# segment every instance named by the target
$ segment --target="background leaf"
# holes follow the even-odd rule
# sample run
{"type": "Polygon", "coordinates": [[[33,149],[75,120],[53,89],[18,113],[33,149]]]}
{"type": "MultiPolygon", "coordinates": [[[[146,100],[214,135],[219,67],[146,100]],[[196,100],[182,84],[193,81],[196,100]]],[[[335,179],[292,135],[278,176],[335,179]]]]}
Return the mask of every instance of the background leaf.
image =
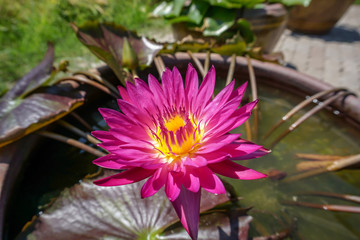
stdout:
{"type": "MultiPolygon", "coordinates": [[[[121,68],[126,67],[132,69],[134,64],[130,64],[133,66],[123,66],[123,53],[124,39],[127,39],[132,49],[137,55],[138,65],[142,67],[150,65],[154,57],[162,48],[162,46],[143,37],[136,36],[136,33],[128,31],[125,27],[111,23],[88,22],[79,27],[72,25],[74,30],[76,33],[79,40],[93,53],[100,59],[109,65],[109,66],[115,73],[121,82],[125,84],[123,69],[121,68]]],[[[126,62],[132,62],[128,58],[126,62]]]]}
{"type": "MultiPolygon", "coordinates": [[[[28,73],[20,79],[17,82],[12,89],[11,89],[5,94],[1,100],[2,101],[12,100],[19,97],[21,98],[30,92],[41,86],[47,79],[51,73],[53,68],[54,54],[54,48],[53,44],[48,43],[48,49],[41,63],[34,68],[28,73]]],[[[3,107],[0,101],[0,108],[4,108],[3,107]]]]}

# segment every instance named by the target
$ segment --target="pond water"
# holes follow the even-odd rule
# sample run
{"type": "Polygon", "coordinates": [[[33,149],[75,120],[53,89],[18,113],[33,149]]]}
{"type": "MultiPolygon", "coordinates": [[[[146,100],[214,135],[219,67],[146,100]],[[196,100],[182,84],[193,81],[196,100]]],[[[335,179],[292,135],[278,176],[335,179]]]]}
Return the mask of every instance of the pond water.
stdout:
{"type": "MultiPolygon", "coordinates": [[[[360,195],[360,179],[358,170],[344,170],[334,173],[326,173],[312,177],[288,183],[267,178],[253,181],[240,181],[226,178],[234,187],[240,197],[239,203],[243,207],[252,207],[248,214],[255,218],[250,226],[249,236],[257,236],[274,233],[288,228],[292,225],[293,230],[290,239],[360,239],[360,231],[358,224],[360,216],[353,213],[340,213],[283,204],[284,201],[295,200],[324,204],[334,204],[355,205],[351,203],[324,197],[300,196],[301,192],[320,191],[347,194],[360,195]]],[[[18,234],[18,240],[25,238],[26,234],[19,234],[23,226],[35,215],[39,214],[65,187],[69,187],[81,180],[87,174],[95,172],[97,168],[90,162],[95,158],[84,152],[52,140],[42,139],[33,152],[17,184],[17,188],[13,195],[6,220],[6,239],[14,239],[18,234]]],[[[309,119],[297,129],[282,140],[272,149],[272,153],[262,158],[240,162],[246,166],[266,173],[273,169],[285,172],[289,176],[296,174],[296,165],[303,160],[296,157],[295,153],[304,153],[334,155],[348,155],[360,153],[360,132],[345,123],[339,117],[324,110],[309,119]]],[[[303,99],[291,95],[286,92],[260,85],[259,92],[259,139],[288,111],[303,99]]],[[[87,120],[97,129],[106,127],[104,122],[96,110],[98,106],[86,110],[87,120]]],[[[57,126],[53,131],[62,133],[67,136],[77,137],[57,126]]],[[[271,136],[276,136],[290,125],[286,123],[271,136]]],[[[243,126],[234,131],[242,133],[246,139],[245,130],[243,126]]],[[[110,108],[116,108],[114,100],[105,105],[110,108]]],[[[301,111],[292,118],[296,119],[306,111],[301,111]]],[[[255,143],[263,144],[259,140],[255,143]]]]}

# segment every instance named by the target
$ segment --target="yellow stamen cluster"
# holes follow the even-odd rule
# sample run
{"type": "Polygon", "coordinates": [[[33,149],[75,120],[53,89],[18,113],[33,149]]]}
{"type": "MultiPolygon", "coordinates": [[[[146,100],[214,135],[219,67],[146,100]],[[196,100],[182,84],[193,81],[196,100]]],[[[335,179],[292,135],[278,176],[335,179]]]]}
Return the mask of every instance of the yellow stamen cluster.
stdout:
{"type": "Polygon", "coordinates": [[[155,142],[155,146],[165,160],[170,163],[175,160],[179,160],[184,157],[191,155],[199,146],[201,138],[201,135],[196,123],[192,120],[179,114],[177,114],[167,119],[163,119],[163,122],[159,124],[155,133],[154,131],[152,137],[155,142]]]}

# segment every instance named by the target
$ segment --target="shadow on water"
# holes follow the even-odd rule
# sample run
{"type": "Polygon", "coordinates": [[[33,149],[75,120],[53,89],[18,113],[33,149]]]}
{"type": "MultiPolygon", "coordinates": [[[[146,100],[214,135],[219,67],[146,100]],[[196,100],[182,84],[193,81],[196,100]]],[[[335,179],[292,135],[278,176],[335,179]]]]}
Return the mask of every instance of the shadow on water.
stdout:
{"type": "Polygon", "coordinates": [[[328,33],[323,35],[305,34],[294,32],[291,33],[291,36],[296,38],[297,37],[305,36],[316,39],[320,39],[327,42],[331,42],[350,43],[359,42],[360,40],[360,35],[359,31],[355,28],[350,26],[343,25],[339,25],[332,28],[328,33]]]}

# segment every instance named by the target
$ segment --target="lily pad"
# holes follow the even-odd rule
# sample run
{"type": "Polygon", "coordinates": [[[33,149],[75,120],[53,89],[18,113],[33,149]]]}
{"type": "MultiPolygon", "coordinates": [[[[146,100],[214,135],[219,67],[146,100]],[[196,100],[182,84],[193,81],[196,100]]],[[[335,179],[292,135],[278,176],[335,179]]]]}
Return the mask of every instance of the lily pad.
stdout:
{"type": "Polygon", "coordinates": [[[220,7],[212,7],[210,11],[206,14],[204,21],[204,24],[205,28],[203,32],[204,36],[219,36],[235,24],[236,12],[230,9],[228,9],[220,7]]]}
{"type": "Polygon", "coordinates": [[[174,0],[169,2],[165,1],[162,2],[153,10],[152,15],[156,17],[161,16],[163,16],[167,18],[176,17],[177,17],[180,15],[181,11],[183,8],[186,1],[187,0],[174,0]]]}
{"type": "MultiPolygon", "coordinates": [[[[48,44],[48,49],[43,59],[39,65],[38,65],[28,73],[19,80],[17,82],[3,97],[1,101],[11,100],[19,97],[23,97],[43,84],[47,79],[51,73],[53,68],[54,54],[54,47],[52,44],[48,44]]],[[[4,104],[0,101],[0,108],[1,106],[0,112],[3,107],[1,104],[4,104]]]]}
{"type": "Polygon", "coordinates": [[[79,40],[94,54],[103,61],[108,64],[122,83],[125,84],[123,67],[133,69],[138,66],[143,67],[150,65],[155,55],[162,49],[162,45],[156,43],[144,37],[137,36],[136,33],[128,31],[125,27],[111,23],[88,22],[78,27],[72,24],[74,30],[76,33],[79,40]],[[137,55],[133,55],[134,52],[137,55]]]}
{"type": "Polygon", "coordinates": [[[32,93],[47,82],[50,78],[54,77],[55,72],[52,66],[54,55],[53,46],[50,44],[47,52],[42,62],[17,82],[13,88],[6,93],[0,101],[0,147],[4,146],[60,118],[82,104],[84,94],[79,92],[74,93],[74,89],[67,84],[50,87],[47,92],[39,93],[32,93]]]}
{"type": "MultiPolygon", "coordinates": [[[[69,240],[74,239],[78,240],[93,239],[127,239],[131,240],[136,239],[189,239],[188,234],[183,229],[173,208],[163,191],[159,191],[156,195],[141,200],[140,194],[140,190],[144,181],[127,185],[114,187],[101,187],[93,184],[91,180],[84,180],[79,184],[64,190],[58,199],[21,234],[28,233],[27,239],[55,239],[65,239],[69,240]]],[[[218,239],[221,234],[230,235],[236,233],[243,236],[247,236],[248,224],[252,218],[247,216],[238,219],[235,223],[230,221],[226,215],[221,213],[208,213],[200,218],[199,239],[218,239]]],[[[218,196],[202,191],[201,211],[209,210],[217,205],[229,200],[224,194],[218,196]]]]}
{"type": "Polygon", "coordinates": [[[218,6],[226,8],[242,8],[240,7],[251,8],[255,6],[255,5],[266,1],[263,0],[203,0],[209,2],[210,4],[214,6],[218,6]]]}

